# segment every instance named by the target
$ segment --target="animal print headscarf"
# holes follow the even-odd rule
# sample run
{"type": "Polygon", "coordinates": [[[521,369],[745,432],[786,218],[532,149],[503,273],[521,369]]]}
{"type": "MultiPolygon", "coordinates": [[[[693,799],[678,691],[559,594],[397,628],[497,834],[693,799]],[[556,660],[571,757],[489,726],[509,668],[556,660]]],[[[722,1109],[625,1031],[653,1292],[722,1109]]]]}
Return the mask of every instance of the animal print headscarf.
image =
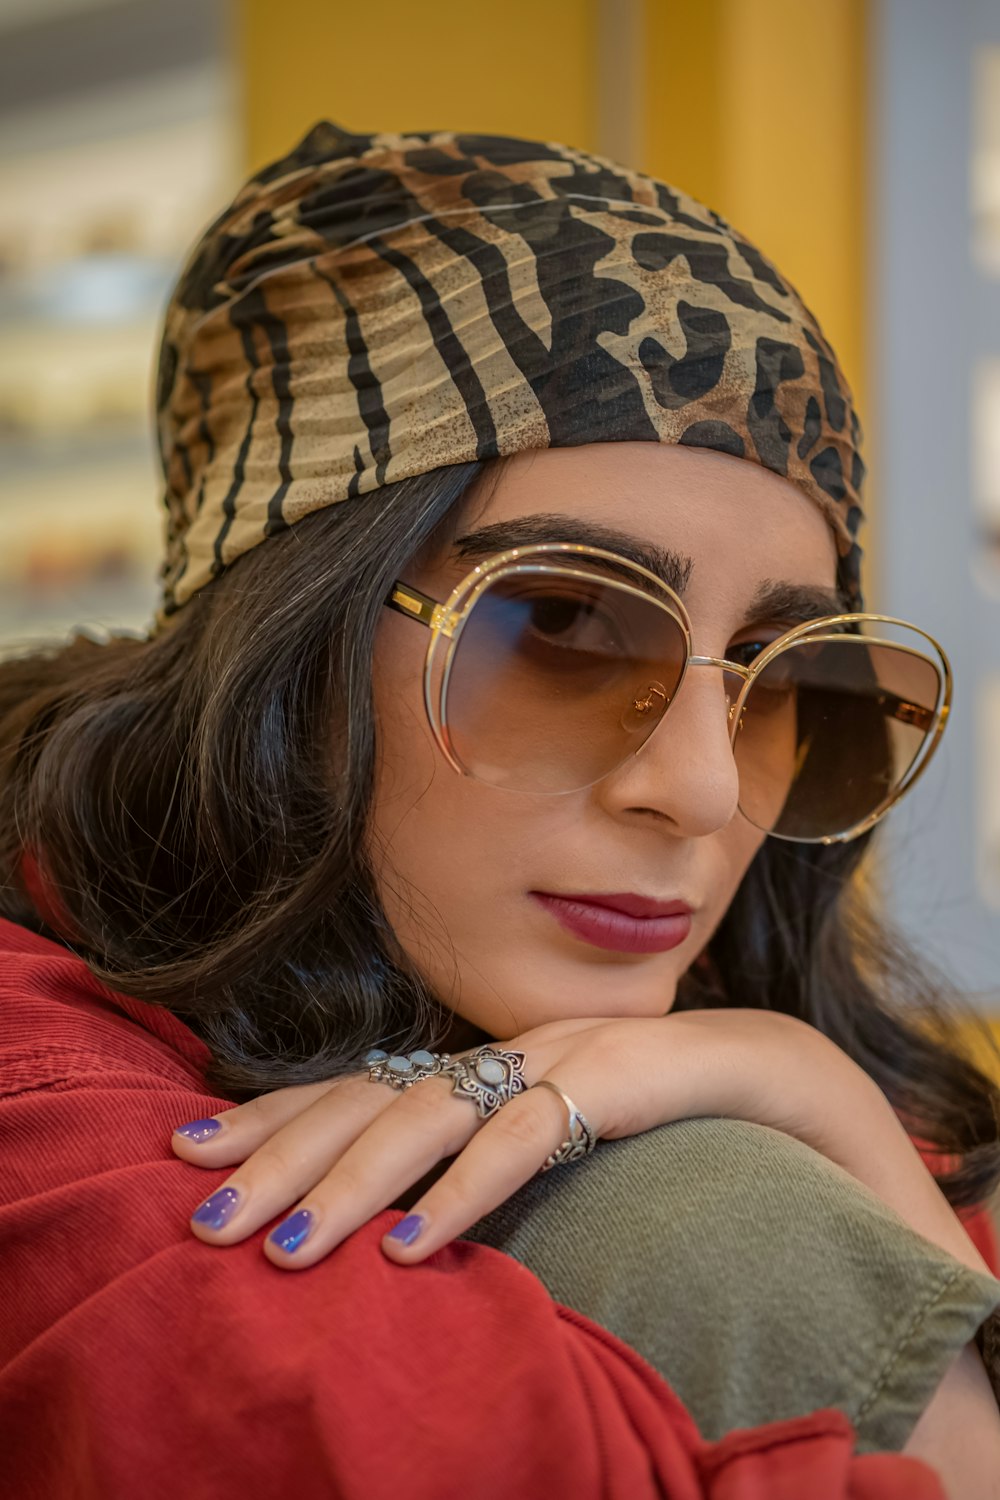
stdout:
{"type": "Polygon", "coordinates": [[[624,440],[690,444],[751,460],[791,480],[822,509],[837,538],[841,586],[859,607],[860,429],[845,380],[815,320],[776,269],[714,212],[661,181],[560,144],[444,132],[353,134],[323,120],[285,157],[255,174],[208,228],[186,262],[166,311],[158,373],[158,429],[169,523],[162,622],[243,553],[315,510],[432,468],[540,448],[624,440]]]}

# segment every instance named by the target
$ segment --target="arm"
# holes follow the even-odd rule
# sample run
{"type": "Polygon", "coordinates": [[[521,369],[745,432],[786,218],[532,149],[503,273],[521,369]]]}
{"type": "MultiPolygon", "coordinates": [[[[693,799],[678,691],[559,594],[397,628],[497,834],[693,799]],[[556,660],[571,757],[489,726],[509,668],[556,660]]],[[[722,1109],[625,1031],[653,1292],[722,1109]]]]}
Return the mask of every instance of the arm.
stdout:
{"type": "Polygon", "coordinates": [[[553,1303],[533,1276],[497,1253],[469,1244],[448,1246],[430,1264],[403,1271],[377,1252],[392,1215],[380,1215],[302,1279],[283,1276],[260,1254],[261,1233],[219,1253],[186,1231],[191,1168],[164,1152],[167,1121],[220,1107],[178,1061],[130,1027],[108,1033],[117,1057],[92,1058],[81,1038],[62,1036],[54,1048],[30,1016],[18,1036],[17,1089],[0,1103],[0,1134],[23,1147],[4,1159],[3,1282],[19,1296],[0,1300],[0,1421],[4,1491],[46,1500],[110,1500],[140,1492],[151,1500],[243,1500],[261,1494],[294,1494],[298,1500],[394,1500],[402,1488],[417,1500],[458,1493],[473,1473],[484,1500],[520,1494],[629,1500],[666,1495],[693,1500],[741,1500],[764,1490],[774,1500],[941,1500],[941,1490],[927,1466],[907,1459],[853,1459],[851,1426],[831,1411],[706,1445],[670,1388],[617,1340],[553,1303]]]}
{"type": "Polygon", "coordinates": [[[796,1137],[843,1168],[872,1191],[918,1233],[974,1271],[990,1274],[990,1269],[938,1187],[885,1095],[864,1071],[816,1029],[794,1018],[755,1012],[689,1012],[683,1017],[697,1027],[715,1013],[734,1018],[724,1057],[707,1070],[702,1098],[720,1107],[697,1112],[717,1113],[769,1125],[796,1137]],[[788,1034],[760,1046],[771,1026],[761,1028],[755,1017],[766,1015],[788,1034]]]}
{"type": "Polygon", "coordinates": [[[905,1454],[922,1459],[933,1467],[941,1479],[949,1500],[1000,1500],[1000,1416],[995,1398],[977,1349],[968,1344],[954,1363],[918,1422],[903,1450],[905,1454]]]}
{"type": "MultiPolygon", "coordinates": [[[[925,1238],[980,1274],[990,1270],[931,1176],[884,1094],[861,1068],[816,1029],[787,1015],[748,1009],[686,1011],[651,1020],[596,1020],[550,1023],[502,1044],[525,1051],[528,1083],[551,1077],[578,1104],[601,1138],[618,1139],[682,1119],[715,1116],[763,1124],[793,1136],[849,1172],[925,1238]]],[[[334,1245],[450,1156],[458,1159],[413,1206],[427,1221],[418,1241],[407,1248],[389,1241],[384,1248],[402,1264],[415,1265],[498,1205],[535,1173],[565,1132],[565,1108],[552,1092],[528,1088],[481,1129],[470,1104],[453,1096],[448,1079],[429,1079],[401,1095],[360,1076],[335,1085],[321,1084],[283,1090],[216,1115],[219,1131],[202,1142],[174,1135],[173,1150],[191,1163],[213,1167],[243,1163],[226,1181],[241,1193],[240,1213],[218,1232],[194,1226],[206,1243],[234,1243],[291,1204],[314,1209],[320,1228],[292,1258],[265,1246],[282,1269],[313,1264],[334,1245]]]]}
{"type": "MultiPolygon", "coordinates": [[[[551,1027],[539,1050],[538,1073],[551,1073],[593,1119],[591,1099],[600,1099],[599,1130],[612,1137],[632,1134],[668,1120],[715,1114],[765,1124],[801,1139],[861,1180],[921,1235],[979,1274],[989,1271],[925,1167],[883,1094],[860,1068],[812,1028],[790,1018],[758,1012],[687,1012],[655,1022],[619,1022],[578,1030],[567,1049],[565,1031],[553,1056],[551,1027]]],[[[403,1263],[417,1263],[512,1192],[556,1143],[541,1132],[561,1129],[546,1091],[538,1091],[534,1122],[528,1111],[529,1095],[515,1101],[463,1150],[455,1167],[414,1206],[430,1221],[431,1237],[413,1247],[392,1246],[391,1253],[403,1263]],[[522,1175],[509,1168],[519,1155],[531,1165],[522,1175]]],[[[353,1091],[382,1115],[380,1131],[361,1132],[352,1155],[368,1169],[331,1170],[332,1191],[319,1185],[325,1201],[349,1221],[358,1208],[349,1199],[359,1179],[377,1177],[380,1152],[389,1153],[390,1127],[394,1127],[398,1154],[407,1139],[425,1137],[435,1104],[427,1083],[412,1091],[409,1104],[361,1080],[353,1091]]],[[[995,1404],[968,1401],[966,1383],[957,1398],[965,1420],[951,1432],[935,1416],[938,1403],[954,1402],[955,1377],[949,1375],[929,1407],[930,1436],[914,1435],[923,1452],[949,1471],[972,1446],[988,1456],[996,1450],[1000,1426],[995,1404]]],[[[978,1354],[972,1346],[961,1367],[981,1390],[986,1378],[978,1354]]],[[[348,1100],[329,1096],[319,1112],[342,1111],[348,1100]]],[[[975,1477],[967,1472],[963,1500],[978,1499],[975,1477]]],[[[266,1118],[267,1104],[254,1113],[258,1127],[266,1118]]],[[[237,1132],[244,1122],[238,1115],[231,1121],[237,1132]]],[[[462,1148],[449,1134],[448,1149],[462,1148]]],[[[252,1202],[253,1163],[248,1177],[252,1202]]],[[[443,1120],[448,1101],[440,1097],[443,1120]]]]}

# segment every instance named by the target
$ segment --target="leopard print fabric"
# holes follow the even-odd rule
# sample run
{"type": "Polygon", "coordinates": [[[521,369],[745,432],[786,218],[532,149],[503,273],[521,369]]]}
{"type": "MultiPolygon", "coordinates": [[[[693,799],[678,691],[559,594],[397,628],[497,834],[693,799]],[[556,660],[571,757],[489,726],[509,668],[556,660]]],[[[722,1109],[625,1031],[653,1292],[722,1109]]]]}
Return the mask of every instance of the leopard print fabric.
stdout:
{"type": "Polygon", "coordinates": [[[715,213],[663,182],[560,144],[444,132],[358,135],[323,121],[287,155],[253,176],[205,232],[183,269],[165,314],[157,383],[158,434],[165,480],[168,536],[161,623],[241,554],[315,510],[429,469],[536,448],[629,440],[690,444],[754,461],[795,482],[824,512],[838,540],[841,588],[859,609],[860,429],[844,377],[816,321],[777,270],[715,213]]]}

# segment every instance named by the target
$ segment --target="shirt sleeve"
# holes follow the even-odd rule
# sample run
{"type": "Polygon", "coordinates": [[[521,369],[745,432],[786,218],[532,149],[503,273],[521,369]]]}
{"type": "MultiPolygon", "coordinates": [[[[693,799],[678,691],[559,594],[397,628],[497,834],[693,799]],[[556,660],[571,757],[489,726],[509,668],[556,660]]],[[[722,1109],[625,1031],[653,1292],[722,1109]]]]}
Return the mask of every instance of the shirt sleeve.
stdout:
{"type": "MultiPolygon", "coordinates": [[[[228,1174],[191,1167],[168,1151],[171,1127],[220,1108],[182,1057],[123,1018],[88,1014],[83,1032],[66,1025],[39,1047],[38,1026],[24,1011],[12,1046],[0,1049],[0,1192],[0,1491],[30,1500],[268,1500],[278,1496],[304,1500],[435,1500],[472,1492],[481,1500],[512,1497],[713,1500],[945,1500],[939,1480],[924,1463],[893,1455],[855,1457],[853,1429],[841,1412],[825,1411],[704,1442],[677,1395],[639,1356],[607,1332],[554,1302],[534,1275],[494,1249],[459,1242],[412,1269],[389,1263],[378,1240],[397,1215],[383,1213],[316,1266],[295,1274],[276,1269],[261,1253],[265,1230],[227,1250],[205,1245],[189,1234],[188,1214],[228,1174]]],[[[12,995],[10,967],[0,966],[0,1018],[12,995]]]]}

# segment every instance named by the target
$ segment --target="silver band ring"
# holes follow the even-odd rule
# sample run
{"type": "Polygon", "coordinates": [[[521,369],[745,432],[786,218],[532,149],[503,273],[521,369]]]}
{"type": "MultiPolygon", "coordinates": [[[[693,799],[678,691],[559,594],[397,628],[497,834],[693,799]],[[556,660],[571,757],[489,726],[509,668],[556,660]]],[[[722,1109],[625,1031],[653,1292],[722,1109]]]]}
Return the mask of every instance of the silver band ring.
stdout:
{"type": "Polygon", "coordinates": [[[525,1091],[527,1086],[523,1071],[525,1057],[522,1052],[502,1049],[485,1044],[464,1057],[449,1060],[442,1070],[453,1079],[453,1092],[474,1102],[481,1119],[487,1120],[516,1095],[525,1091]]]}
{"type": "Polygon", "coordinates": [[[419,1049],[407,1055],[391,1055],[382,1049],[374,1048],[367,1054],[365,1061],[368,1066],[369,1081],[386,1083],[398,1090],[405,1090],[420,1080],[445,1073],[450,1060],[449,1054],[438,1054],[419,1049]]]}
{"type": "Polygon", "coordinates": [[[589,1123],[570,1098],[555,1084],[548,1080],[541,1080],[532,1087],[544,1087],[556,1094],[563,1102],[569,1114],[569,1135],[556,1150],[548,1156],[540,1170],[547,1171],[556,1166],[578,1160],[593,1151],[597,1143],[598,1137],[589,1123]]]}

